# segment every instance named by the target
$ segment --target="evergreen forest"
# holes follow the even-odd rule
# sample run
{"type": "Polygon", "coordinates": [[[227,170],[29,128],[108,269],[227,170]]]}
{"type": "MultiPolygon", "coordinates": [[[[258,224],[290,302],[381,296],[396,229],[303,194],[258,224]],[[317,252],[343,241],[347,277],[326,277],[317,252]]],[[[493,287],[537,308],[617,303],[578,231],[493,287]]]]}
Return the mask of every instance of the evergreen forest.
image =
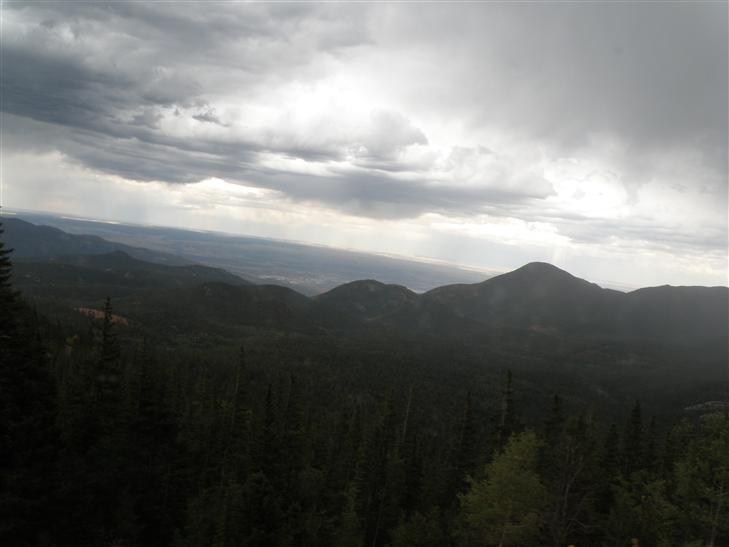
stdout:
{"type": "MultiPolygon", "coordinates": [[[[584,391],[584,384],[569,382],[567,372],[536,371],[523,355],[499,347],[474,349],[453,337],[443,339],[388,330],[314,333],[273,321],[226,330],[184,328],[184,317],[173,330],[163,317],[149,313],[132,320],[117,310],[115,299],[97,296],[98,314],[60,313],[60,300],[29,298],[15,289],[10,250],[0,245],[0,545],[11,547],[49,546],[134,547],[330,546],[334,547],[545,546],[647,546],[729,546],[729,418],[726,406],[707,407],[692,413],[652,395],[647,382],[604,401],[584,391]]],[[[200,310],[189,309],[189,325],[200,310]]],[[[156,306],[153,295],[142,302],[156,306]]]]}

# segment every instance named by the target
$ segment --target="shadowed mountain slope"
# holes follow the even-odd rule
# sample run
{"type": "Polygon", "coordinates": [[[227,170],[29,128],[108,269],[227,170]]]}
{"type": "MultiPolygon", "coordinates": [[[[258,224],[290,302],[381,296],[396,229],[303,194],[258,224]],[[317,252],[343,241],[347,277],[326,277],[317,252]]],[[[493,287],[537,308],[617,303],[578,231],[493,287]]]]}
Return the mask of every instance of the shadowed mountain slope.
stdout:
{"type": "Polygon", "coordinates": [[[122,251],[115,251],[105,254],[77,255],[62,256],[25,261],[21,260],[16,261],[14,271],[14,284],[28,294],[36,296],[52,296],[63,299],[76,298],[83,301],[88,301],[109,296],[113,298],[125,296],[142,290],[192,287],[207,282],[219,282],[235,285],[247,284],[248,282],[224,270],[197,265],[173,266],[139,260],[122,251]]]}
{"type": "Polygon", "coordinates": [[[257,283],[284,285],[308,295],[317,295],[353,280],[368,278],[406,286],[418,293],[442,285],[460,282],[473,283],[489,277],[492,272],[476,271],[453,265],[309,244],[301,242],[271,239],[260,237],[175,228],[134,225],[83,220],[44,214],[18,212],[19,217],[37,224],[52,226],[73,234],[93,234],[106,240],[176,255],[196,263],[222,268],[257,283]]]}
{"type": "Polygon", "coordinates": [[[512,272],[473,285],[454,285],[437,288],[423,295],[422,299],[427,302],[436,302],[457,316],[467,318],[489,327],[512,327],[553,334],[574,335],[618,335],[622,337],[639,338],[644,337],[670,339],[725,339],[729,322],[729,287],[663,287],[647,288],[627,293],[602,288],[549,264],[534,262],[526,265],[512,272]]]}
{"type": "Polygon", "coordinates": [[[33,224],[17,218],[3,217],[2,222],[4,233],[3,238],[7,248],[13,249],[13,261],[24,259],[45,259],[70,255],[89,255],[110,253],[116,251],[122,251],[135,258],[150,262],[175,266],[195,264],[192,261],[170,254],[108,241],[97,236],[71,234],[54,227],[33,224]]]}
{"type": "Polygon", "coordinates": [[[526,265],[512,272],[495,277],[478,284],[466,285],[454,285],[437,288],[423,295],[424,300],[432,303],[436,302],[446,307],[459,317],[465,317],[486,325],[516,327],[541,331],[582,331],[603,327],[610,322],[617,311],[617,306],[623,294],[580,279],[550,264],[535,262],[526,265]]]}
{"type": "Polygon", "coordinates": [[[195,321],[266,326],[297,329],[339,331],[361,328],[377,328],[448,337],[459,337],[500,331],[553,337],[618,337],[622,339],[648,339],[695,344],[711,341],[715,346],[725,345],[729,319],[729,289],[725,287],[653,287],[626,293],[604,289],[547,263],[535,262],[479,283],[442,286],[420,295],[400,285],[386,284],[371,279],[349,282],[311,299],[278,285],[251,285],[224,270],[196,265],[171,265],[176,257],[114,243],[92,236],[75,235],[11,218],[4,221],[7,241],[15,247],[16,283],[26,294],[88,304],[108,296],[129,300],[119,304],[146,317],[151,313],[171,317],[184,313],[188,305],[189,327],[194,328],[195,321]]]}
{"type": "Polygon", "coordinates": [[[373,280],[360,280],[342,285],[313,298],[313,302],[319,318],[335,325],[344,323],[351,325],[361,323],[387,321],[389,317],[407,310],[411,313],[416,313],[419,298],[417,294],[400,285],[386,284],[373,280]]]}
{"type": "Polygon", "coordinates": [[[176,288],[142,292],[117,300],[116,308],[124,315],[148,324],[152,323],[165,325],[177,331],[215,330],[241,326],[260,327],[288,330],[309,330],[314,326],[309,320],[311,302],[309,298],[289,288],[273,285],[241,285],[235,286],[225,283],[212,282],[186,288],[176,288]]]}
{"type": "Polygon", "coordinates": [[[729,291],[728,287],[670,286],[661,286],[636,290],[625,295],[620,316],[616,319],[624,334],[629,331],[636,337],[668,337],[676,339],[717,339],[726,341],[729,336],[729,291]]]}

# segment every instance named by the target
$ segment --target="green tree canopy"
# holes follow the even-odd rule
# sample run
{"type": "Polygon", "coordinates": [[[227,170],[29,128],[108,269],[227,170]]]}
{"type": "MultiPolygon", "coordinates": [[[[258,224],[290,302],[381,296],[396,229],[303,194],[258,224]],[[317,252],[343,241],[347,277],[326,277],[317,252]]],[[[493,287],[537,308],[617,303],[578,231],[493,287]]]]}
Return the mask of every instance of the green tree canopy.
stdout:
{"type": "Polygon", "coordinates": [[[542,512],[546,502],[546,492],[536,468],[540,443],[537,437],[533,432],[528,431],[511,437],[503,451],[487,466],[485,479],[477,482],[472,481],[470,490],[461,497],[462,532],[482,544],[504,547],[510,545],[528,545],[537,538],[542,520],[542,512]]]}

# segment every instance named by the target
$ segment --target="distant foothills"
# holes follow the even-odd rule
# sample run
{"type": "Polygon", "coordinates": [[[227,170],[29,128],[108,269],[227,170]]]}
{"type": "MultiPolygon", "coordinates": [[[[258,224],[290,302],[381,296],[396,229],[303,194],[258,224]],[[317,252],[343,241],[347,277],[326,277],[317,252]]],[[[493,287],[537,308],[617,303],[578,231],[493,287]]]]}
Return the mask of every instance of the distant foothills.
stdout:
{"type": "MultiPolygon", "coordinates": [[[[404,285],[417,292],[423,292],[444,284],[476,282],[503,272],[499,270],[467,268],[433,260],[420,259],[377,253],[369,253],[292,241],[208,231],[128,224],[32,212],[2,210],[6,218],[17,218],[41,226],[56,228],[70,234],[100,237],[110,242],[136,248],[129,254],[147,260],[150,256],[149,251],[155,251],[157,262],[166,256],[170,263],[195,263],[222,268],[253,282],[283,284],[307,295],[318,294],[355,279],[374,278],[384,282],[404,285]]],[[[46,230],[44,235],[54,240],[51,231],[46,230]]]]}

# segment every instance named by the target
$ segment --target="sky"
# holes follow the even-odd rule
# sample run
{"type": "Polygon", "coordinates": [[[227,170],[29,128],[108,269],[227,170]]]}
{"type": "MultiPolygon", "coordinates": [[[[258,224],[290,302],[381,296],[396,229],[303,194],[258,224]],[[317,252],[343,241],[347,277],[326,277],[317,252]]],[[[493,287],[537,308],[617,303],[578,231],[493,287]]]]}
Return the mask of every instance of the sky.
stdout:
{"type": "Polygon", "coordinates": [[[367,251],[431,258],[472,267],[507,270],[532,261],[547,261],[589,280],[629,285],[727,285],[728,203],[728,4],[724,2],[299,3],[163,2],[6,2],[2,3],[2,65],[0,86],[2,206],[120,221],[266,236],[367,251]]]}

